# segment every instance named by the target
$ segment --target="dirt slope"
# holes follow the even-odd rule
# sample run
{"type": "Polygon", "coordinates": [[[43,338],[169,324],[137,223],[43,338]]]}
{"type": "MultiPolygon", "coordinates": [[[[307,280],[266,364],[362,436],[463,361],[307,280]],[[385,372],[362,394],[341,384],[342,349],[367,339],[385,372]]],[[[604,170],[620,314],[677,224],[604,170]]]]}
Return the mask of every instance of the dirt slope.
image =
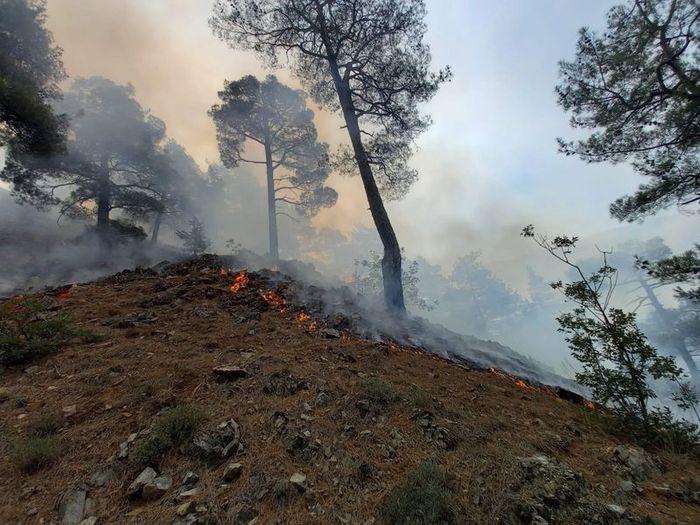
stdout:
{"type": "Polygon", "coordinates": [[[700,523],[700,468],[697,454],[676,455],[666,452],[629,457],[629,443],[604,431],[600,417],[581,406],[493,371],[470,370],[406,348],[362,340],[315,325],[298,305],[287,304],[260,274],[248,273],[236,292],[230,291],[236,276],[202,264],[179,265],[164,272],[129,273],[75,287],[56,300],[56,311],[68,311],[76,324],[105,336],[103,343],[68,345],[58,353],[21,367],[10,367],[0,374],[0,523],[60,523],[77,494],[80,519],[95,516],[98,524],[240,523],[275,524],[383,524],[386,498],[423,459],[440,465],[449,476],[449,520],[455,523],[700,523]],[[136,460],[136,451],[149,437],[148,431],[168,406],[195,405],[206,416],[205,431],[233,418],[241,430],[241,448],[225,459],[207,460],[193,454],[187,442],[166,452],[155,466],[159,475],[172,478],[172,485],[155,501],[127,498],[128,487],[145,467],[136,460]],[[59,459],[33,475],[20,472],[8,460],[9,443],[26,435],[31,421],[44,414],[60,414],[59,459]],[[245,369],[246,377],[221,381],[211,371],[218,365],[232,365],[245,369]],[[224,471],[232,461],[242,465],[239,477],[224,483],[224,471]],[[183,488],[181,483],[187,471],[195,472],[200,481],[183,488]],[[296,473],[306,477],[299,487],[287,481],[296,473]],[[179,493],[195,486],[200,494],[184,498],[179,493]]]}

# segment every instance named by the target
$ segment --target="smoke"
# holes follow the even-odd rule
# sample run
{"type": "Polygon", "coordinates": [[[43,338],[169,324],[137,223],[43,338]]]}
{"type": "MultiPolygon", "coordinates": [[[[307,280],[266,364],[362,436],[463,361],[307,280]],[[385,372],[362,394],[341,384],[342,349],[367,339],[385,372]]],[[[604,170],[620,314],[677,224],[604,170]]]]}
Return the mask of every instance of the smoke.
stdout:
{"type": "MultiPolygon", "coordinates": [[[[609,218],[607,207],[612,200],[635,189],[642,180],[625,166],[589,165],[556,153],[555,137],[573,135],[551,92],[557,80],[557,61],[572,54],[579,25],[602,26],[609,1],[564,5],[553,0],[538,4],[539,16],[532,16],[532,6],[515,0],[495,5],[429,1],[428,38],[436,65],[450,64],[456,76],[425,108],[435,123],[419,141],[412,164],[421,176],[404,200],[386,205],[408,260],[418,260],[419,295],[437,303],[435,310],[411,312],[468,339],[471,345],[511,371],[535,377],[534,372],[499,343],[540,362],[558,374],[571,377],[575,366],[553,318],[570,307],[545,284],[566,277],[566,270],[518,234],[522,227],[532,222],[543,233],[580,235],[580,259],[595,259],[598,247],[619,250],[624,241],[662,236],[673,251],[685,250],[696,239],[697,219],[671,210],[640,224],[620,224],[609,218]],[[476,300],[470,284],[454,277],[456,261],[476,251],[485,293],[476,300]],[[454,34],[465,40],[456,54],[454,34]]],[[[219,161],[214,126],[207,114],[225,80],[268,73],[253,55],[232,51],[212,36],[207,24],[211,2],[168,0],[105,2],[101,0],[48,0],[48,21],[71,77],[101,75],[120,84],[133,83],[138,102],[166,123],[168,136],[183,146],[196,162],[199,178],[204,182],[208,166],[219,161]]],[[[0,189],[0,295],[30,287],[85,281],[136,265],[183,258],[175,232],[189,217],[165,217],[157,246],[126,244],[106,255],[85,233],[85,223],[57,220],[56,211],[42,212],[12,203],[8,194],[0,189]]],[[[328,183],[339,192],[338,203],[310,220],[279,218],[281,258],[298,259],[313,264],[297,275],[317,283],[352,283],[357,261],[380,249],[360,179],[333,174],[328,183]]],[[[198,216],[212,242],[211,251],[224,254],[246,250],[264,255],[268,250],[266,197],[262,169],[246,165],[232,171],[221,169],[219,185],[196,184],[192,187],[190,215],[198,216]]],[[[320,138],[335,147],[347,140],[338,118],[312,105],[320,138]]],[[[422,320],[402,328],[434,339],[421,344],[455,346],[457,335],[435,335],[422,320]]],[[[617,304],[627,308],[638,294],[632,287],[620,287],[617,304]]],[[[281,81],[298,88],[298,82],[284,68],[275,72],[281,81]]],[[[365,294],[362,306],[375,313],[377,297],[365,294]]],[[[659,293],[668,308],[676,306],[669,289],[659,293]]],[[[622,262],[624,279],[634,275],[628,259],[622,262]]],[[[141,224],[149,233],[153,218],[147,218],[141,224]]],[[[650,310],[641,308],[640,319],[645,320],[650,310]]]]}

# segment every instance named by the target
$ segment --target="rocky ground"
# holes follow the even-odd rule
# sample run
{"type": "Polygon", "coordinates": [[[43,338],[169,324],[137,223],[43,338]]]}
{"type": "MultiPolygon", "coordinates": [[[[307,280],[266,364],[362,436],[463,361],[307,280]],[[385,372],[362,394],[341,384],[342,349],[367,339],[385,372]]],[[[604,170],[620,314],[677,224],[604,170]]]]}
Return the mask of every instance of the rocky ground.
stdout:
{"type": "Polygon", "coordinates": [[[305,305],[288,303],[273,272],[234,274],[200,261],[157,271],[128,272],[52,294],[52,315],[68,312],[76,325],[103,336],[100,342],[67,344],[56,354],[3,370],[0,378],[0,523],[133,524],[357,524],[404,523],[527,524],[700,523],[700,464],[697,450],[681,455],[662,450],[646,452],[607,432],[605,417],[573,399],[562,399],[554,390],[531,385],[494,370],[470,369],[397,344],[371,342],[311,315],[305,305]],[[50,431],[57,446],[56,458],[34,473],[22,472],[10,459],[12,446],[40,428],[50,431]],[[185,438],[163,445],[163,432],[185,438]],[[420,511],[411,522],[396,515],[420,511]]]}

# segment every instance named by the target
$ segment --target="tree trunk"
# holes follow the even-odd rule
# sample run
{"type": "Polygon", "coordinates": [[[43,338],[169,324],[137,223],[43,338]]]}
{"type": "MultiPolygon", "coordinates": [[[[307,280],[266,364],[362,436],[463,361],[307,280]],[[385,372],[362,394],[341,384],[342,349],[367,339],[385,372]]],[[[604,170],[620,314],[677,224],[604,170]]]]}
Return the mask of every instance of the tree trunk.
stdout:
{"type": "Polygon", "coordinates": [[[110,224],[111,197],[110,174],[107,155],[102,155],[97,192],[97,230],[98,234],[105,243],[109,244],[110,224]]]}
{"type": "Polygon", "coordinates": [[[158,212],[155,219],[151,238],[151,242],[153,245],[157,244],[158,237],[162,219],[162,213],[158,212]]]}
{"type": "Polygon", "coordinates": [[[269,239],[269,252],[271,257],[275,260],[279,260],[278,236],[276,206],[274,172],[272,156],[270,140],[266,136],[264,147],[265,151],[266,171],[267,185],[268,207],[269,239]]]}
{"type": "Polygon", "coordinates": [[[642,276],[638,276],[638,280],[651,304],[661,317],[670,332],[678,337],[674,337],[673,344],[674,348],[686,364],[690,373],[692,379],[695,384],[700,384],[700,372],[696,363],[693,357],[688,350],[684,340],[680,334],[678,334],[669,315],[669,313],[659,301],[654,291],[642,276]]]}
{"type": "Polygon", "coordinates": [[[384,255],[382,261],[383,287],[385,303],[389,311],[396,314],[403,315],[406,311],[402,286],[401,253],[400,247],[374,178],[367,154],[361,139],[361,134],[358,119],[354,109],[349,86],[343,80],[340,75],[337,64],[331,59],[330,68],[350,139],[352,144],[355,158],[367,197],[371,214],[384,248],[384,255]]]}

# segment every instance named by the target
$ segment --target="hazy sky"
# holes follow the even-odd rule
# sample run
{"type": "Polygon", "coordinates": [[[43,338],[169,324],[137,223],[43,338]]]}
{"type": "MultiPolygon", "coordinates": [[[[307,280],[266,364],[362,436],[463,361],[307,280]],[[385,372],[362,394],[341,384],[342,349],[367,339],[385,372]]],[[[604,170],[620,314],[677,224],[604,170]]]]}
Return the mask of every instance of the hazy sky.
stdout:
{"type": "MultiPolygon", "coordinates": [[[[414,162],[422,177],[404,201],[388,206],[400,240],[410,255],[422,255],[433,262],[448,263],[461,254],[480,248],[495,270],[518,286],[524,277],[524,261],[536,265],[545,264],[517,233],[527,222],[556,233],[571,232],[598,243],[663,234],[677,250],[695,240],[697,217],[681,216],[675,209],[642,225],[623,226],[608,217],[608,202],[635,189],[640,179],[624,166],[588,165],[557,153],[556,136],[572,137],[567,117],[557,105],[553,90],[557,80],[557,60],[572,58],[579,28],[584,25],[602,29],[607,9],[616,2],[604,0],[502,0],[497,3],[473,0],[428,0],[428,41],[432,47],[435,69],[450,64],[455,76],[451,83],[444,86],[427,108],[435,124],[420,140],[414,162]]],[[[265,73],[254,56],[231,50],[213,36],[207,24],[212,0],[48,0],[49,26],[63,51],[69,76],[103,75],[121,83],[131,82],[142,105],[166,122],[169,135],[185,146],[201,165],[218,159],[213,125],[206,114],[226,78],[265,73]]],[[[321,213],[314,223],[350,232],[354,227],[371,224],[359,180],[333,176],[331,183],[341,194],[337,206],[321,213]]],[[[335,117],[316,113],[322,138],[334,145],[345,137],[335,117]]],[[[276,72],[282,80],[295,83],[284,69],[276,72]]]]}

